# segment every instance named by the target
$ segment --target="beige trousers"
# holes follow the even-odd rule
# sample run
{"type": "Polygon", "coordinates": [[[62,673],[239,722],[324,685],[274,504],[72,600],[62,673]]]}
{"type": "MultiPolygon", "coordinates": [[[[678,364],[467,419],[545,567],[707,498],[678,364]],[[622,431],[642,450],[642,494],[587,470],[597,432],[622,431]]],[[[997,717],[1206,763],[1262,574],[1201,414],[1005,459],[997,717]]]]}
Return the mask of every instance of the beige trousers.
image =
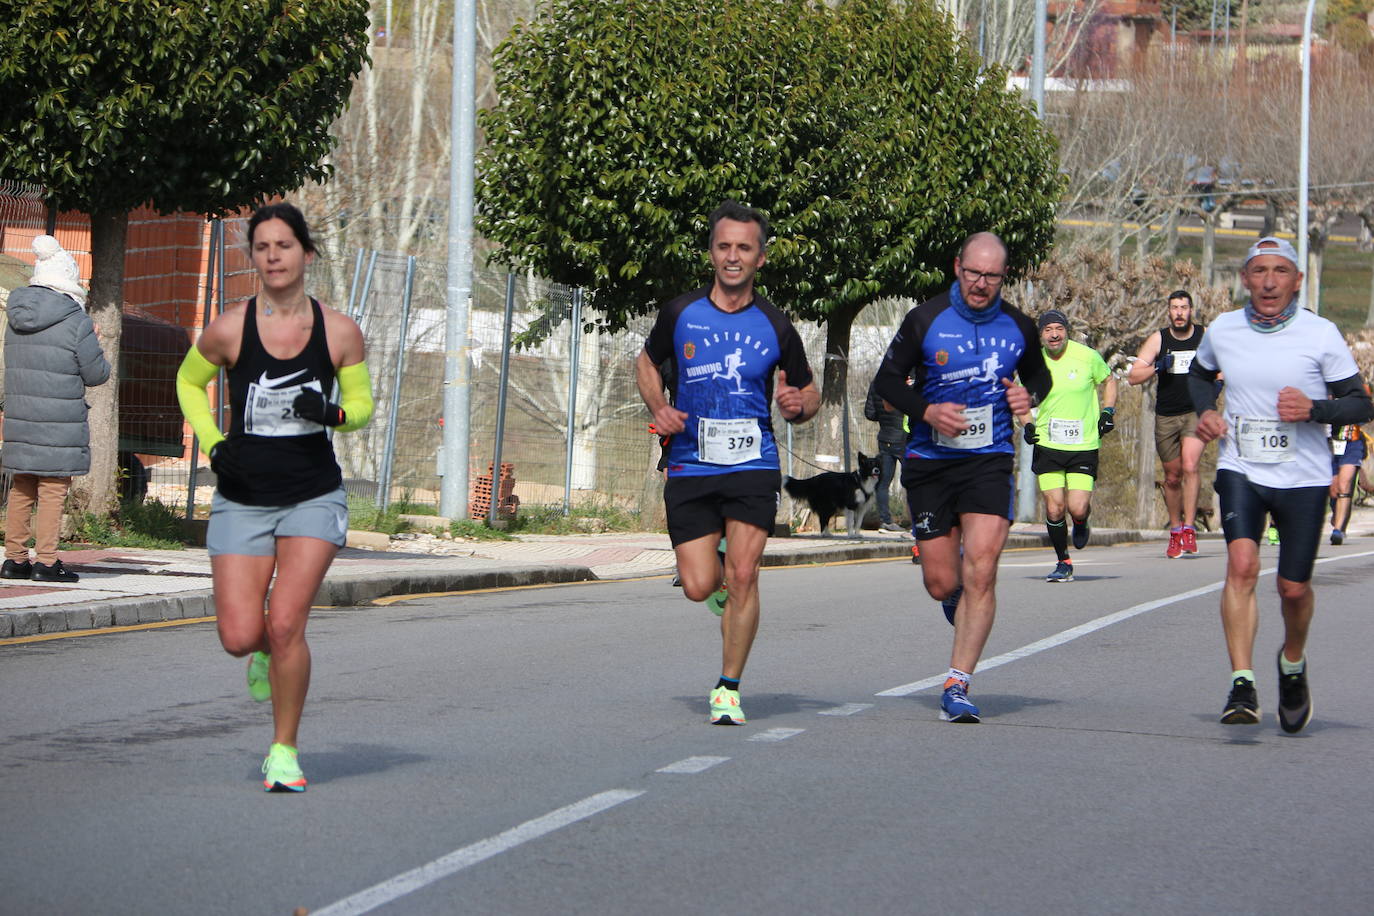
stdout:
{"type": "Polygon", "coordinates": [[[57,559],[57,550],[65,499],[72,477],[42,477],[30,474],[14,474],[8,502],[5,542],[5,558],[17,562],[26,562],[29,558],[27,541],[31,533],[35,540],[36,560],[50,567],[57,559]],[[37,524],[31,528],[31,516],[36,502],[37,508],[37,524]]]}

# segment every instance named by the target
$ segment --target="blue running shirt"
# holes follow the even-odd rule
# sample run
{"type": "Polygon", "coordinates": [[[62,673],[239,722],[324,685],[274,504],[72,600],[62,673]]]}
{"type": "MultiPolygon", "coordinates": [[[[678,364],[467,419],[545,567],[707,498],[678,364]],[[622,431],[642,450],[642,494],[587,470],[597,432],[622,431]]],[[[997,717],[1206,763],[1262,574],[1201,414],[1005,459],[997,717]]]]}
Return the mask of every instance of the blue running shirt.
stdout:
{"type": "Polygon", "coordinates": [[[994,306],[1000,313],[988,322],[976,324],[960,315],[945,292],[908,311],[880,365],[875,381],[880,396],[910,417],[910,432],[905,455],[910,458],[940,459],[1013,452],[1013,422],[1003,382],[1017,374],[1034,397],[1042,397],[1049,391],[1050,379],[1034,324],[1025,314],[1004,302],[994,306]],[[947,402],[965,404],[964,413],[973,426],[953,442],[941,436],[922,418],[928,405],[947,402]],[[908,377],[914,380],[913,386],[905,385],[908,377]]]}
{"type": "Polygon", "coordinates": [[[785,370],[788,384],[800,388],[814,380],[799,335],[786,315],[758,295],[750,305],[736,312],[726,312],[709,301],[709,287],[680,296],[663,306],[644,346],[654,365],[672,364],[664,376],[672,379],[671,403],[688,414],[683,432],[673,435],[669,444],[667,472],[670,477],[706,476],[752,470],[779,470],[779,460],[770,417],[775,368],[785,370]]]}

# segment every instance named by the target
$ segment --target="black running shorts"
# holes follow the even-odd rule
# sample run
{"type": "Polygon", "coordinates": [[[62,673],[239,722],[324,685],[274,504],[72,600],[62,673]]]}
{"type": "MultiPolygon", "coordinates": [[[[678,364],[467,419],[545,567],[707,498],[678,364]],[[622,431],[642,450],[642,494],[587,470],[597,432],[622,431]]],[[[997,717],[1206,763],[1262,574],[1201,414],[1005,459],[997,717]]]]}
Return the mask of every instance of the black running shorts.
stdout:
{"type": "Polygon", "coordinates": [[[1252,484],[1240,471],[1218,470],[1215,485],[1226,543],[1241,539],[1250,539],[1260,544],[1266,528],[1266,514],[1281,537],[1277,575],[1292,582],[1306,582],[1310,580],[1321,537],[1329,493],[1327,486],[1279,489],[1252,484]]]}
{"type": "Polygon", "coordinates": [[[670,477],[665,483],[664,494],[667,522],[671,543],[675,546],[714,533],[724,533],[724,519],[732,519],[750,524],[772,534],[780,497],[781,474],[776,470],[748,470],[715,475],[670,477]]]}
{"type": "Polygon", "coordinates": [[[995,515],[1010,519],[1014,518],[1013,455],[998,453],[950,459],[925,459],[908,457],[904,464],[901,481],[906,490],[914,535],[917,540],[928,540],[945,534],[958,524],[957,517],[964,513],[995,515]]]}

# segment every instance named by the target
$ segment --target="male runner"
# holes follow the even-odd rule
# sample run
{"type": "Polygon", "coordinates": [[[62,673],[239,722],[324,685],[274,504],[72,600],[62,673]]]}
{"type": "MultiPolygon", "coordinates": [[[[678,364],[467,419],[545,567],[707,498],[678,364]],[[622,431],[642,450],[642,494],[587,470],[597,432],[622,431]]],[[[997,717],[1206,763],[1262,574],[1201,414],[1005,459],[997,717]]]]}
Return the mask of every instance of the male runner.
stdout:
{"type": "Polygon", "coordinates": [[[1163,493],[1170,520],[1170,536],[1165,555],[1171,559],[1198,552],[1195,526],[1200,488],[1199,468],[1204,446],[1196,433],[1196,417],[1188,388],[1187,373],[1204,333],[1204,328],[1193,323],[1193,303],[1190,293],[1180,289],[1171,293],[1167,300],[1168,325],[1146,338],[1127,374],[1127,384],[1141,385],[1157,377],[1155,421],[1155,444],[1164,474],[1163,493]]]}
{"type": "Polygon", "coordinates": [[[769,401],[775,400],[782,418],[795,424],[813,417],[819,407],[819,396],[799,335],[786,315],[754,291],[755,274],[766,262],[767,220],[761,212],[728,200],[710,214],[710,256],[715,273],[711,286],[679,296],[663,306],[636,362],[637,386],[660,434],[670,435],[664,492],[669,532],[684,592],[690,600],[704,601],[729,581],[721,619],[723,661],[720,678],[709,695],[711,724],[742,725],[747,721],[740,705],[739,683],[759,624],[758,568],[766,540],[773,529],[781,481],[769,401]],[[670,404],[658,366],[671,360],[674,389],[670,404]],[[716,551],[724,534],[727,540],[724,569],[716,551]]]}
{"type": "Polygon", "coordinates": [[[1032,394],[1047,393],[1050,381],[1032,320],[999,296],[1009,260],[1005,243],[991,232],[969,236],[954,261],[955,281],[950,289],[908,311],[875,375],[878,395],[910,418],[910,431],[902,477],[921,554],[923,581],[928,594],[942,603],[955,631],[951,662],[941,701],[943,720],[976,724],[981,712],[968,698],[969,682],[994,622],[996,569],[1014,512],[1013,455],[1013,417],[1030,411],[1032,394]],[[1031,390],[1012,382],[1016,372],[1031,390]]]}
{"type": "Polygon", "coordinates": [[[1220,720],[1225,724],[1259,724],[1261,713],[1254,684],[1253,647],[1258,625],[1256,587],[1259,570],[1259,543],[1268,513],[1281,536],[1276,580],[1286,635],[1277,659],[1279,672],[1278,722],[1285,732],[1300,732],[1313,714],[1304,652],[1315,605],[1311,577],[1324,519],[1331,472],[1325,424],[1363,423],[1374,417],[1374,408],[1350,351],[1335,324],[1297,306],[1302,277],[1296,251],[1288,241],[1266,236],[1249,248],[1240,279],[1251,296],[1244,309],[1223,314],[1209,327],[1190,369],[1189,381],[1202,442],[1221,438],[1216,485],[1227,547],[1227,571],[1220,612],[1232,670],[1230,693],[1220,720]],[[1220,371],[1226,378],[1226,415],[1217,412],[1214,381],[1220,371]]]}
{"type": "Polygon", "coordinates": [[[1332,512],[1330,542],[1334,547],[1343,544],[1352,509],[1353,494],[1357,475],[1366,454],[1366,446],[1364,433],[1358,424],[1332,426],[1330,441],[1332,456],[1332,478],[1330,489],[1332,512]]]}
{"type": "Polygon", "coordinates": [[[1045,577],[1048,582],[1073,581],[1073,566],[1069,556],[1066,512],[1074,521],[1072,540],[1077,551],[1086,547],[1090,534],[1091,495],[1097,473],[1100,438],[1113,430],[1118,383],[1099,353],[1082,344],[1068,340],[1068,320],[1062,311],[1051,309],[1042,314],[1038,321],[1044,357],[1053,381],[1049,392],[1040,405],[1034,422],[1027,422],[1022,433],[1026,441],[1034,446],[1032,468],[1037,477],[1044,501],[1047,531],[1058,561],[1054,570],[1045,577]],[[1103,388],[1100,408],[1096,389],[1103,388]]]}

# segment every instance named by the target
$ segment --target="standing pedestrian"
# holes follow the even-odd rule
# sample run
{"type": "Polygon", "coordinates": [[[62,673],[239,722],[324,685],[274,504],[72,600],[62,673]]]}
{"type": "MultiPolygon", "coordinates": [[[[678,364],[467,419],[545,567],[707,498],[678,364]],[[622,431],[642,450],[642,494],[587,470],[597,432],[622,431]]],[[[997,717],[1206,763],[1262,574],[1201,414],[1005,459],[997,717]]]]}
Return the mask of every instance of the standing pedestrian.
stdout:
{"type": "Polygon", "coordinates": [[[1231,669],[1231,689],[1220,720],[1224,724],[1259,724],[1261,716],[1253,667],[1253,648],[1258,625],[1259,542],[1269,515],[1281,538],[1276,579],[1284,625],[1284,641],[1277,658],[1279,689],[1278,721],[1285,732],[1299,732],[1313,715],[1305,650],[1314,611],[1312,572],[1323,526],[1331,473],[1326,424],[1360,424],[1374,418],[1374,407],[1349,348],[1333,323],[1297,306],[1302,277],[1296,251],[1288,241],[1266,236],[1249,248],[1240,278],[1250,297],[1244,309],[1223,314],[1208,328],[1190,370],[1189,383],[1198,418],[1197,431],[1204,443],[1220,438],[1216,487],[1227,547],[1226,578],[1221,600],[1221,616],[1231,669]],[[1214,382],[1220,372],[1226,377],[1226,414],[1219,413],[1214,382]]]}
{"type": "Polygon", "coordinates": [[[950,666],[941,698],[942,719],[960,723],[978,723],[981,712],[968,698],[970,680],[992,628],[996,608],[995,587],[998,564],[1014,513],[1013,454],[1014,417],[1030,411],[1033,395],[1043,396],[1051,385],[1033,321],[999,295],[1008,265],[1008,249],[998,236],[985,232],[968,237],[954,261],[955,280],[950,289],[909,310],[885,354],[875,380],[878,395],[911,419],[902,479],[907,495],[915,536],[920,544],[924,587],[942,606],[955,631],[950,666]],[[1026,387],[1012,380],[1018,374],[1026,387]]]}
{"type": "Polygon", "coordinates": [[[0,567],[0,578],[70,583],[78,581],[79,575],[67,569],[57,555],[65,499],[73,477],[88,474],[91,466],[85,389],[106,383],[112,370],[102,351],[93,322],[85,310],[87,295],[75,260],[52,235],[40,235],[32,243],[37,258],[30,285],[10,294],[5,342],[4,469],[12,475],[5,534],[5,561],[0,567]],[[36,557],[30,562],[27,542],[32,533],[36,557]]]}
{"type": "Polygon", "coordinates": [[[325,574],[346,537],[347,508],[341,473],[326,428],[344,432],[364,427],[374,410],[362,334],[355,321],[305,294],[305,272],[317,250],[301,211],[286,202],[258,208],[248,223],[248,250],[260,284],[260,294],[216,317],[188,353],[178,373],[177,386],[181,408],[196,434],[218,480],[207,532],[219,637],[224,650],[235,657],[251,656],[247,672],[249,692],[256,701],[272,700],[274,738],[262,767],[266,791],[304,791],[307,783],[298,761],[298,731],[311,673],[311,654],[304,635],[310,608],[325,574]],[[205,389],[223,367],[226,371],[233,417],[227,438],[216,428],[205,389]],[[328,400],[337,380],[340,403],[328,400]]]}
{"type": "Polygon", "coordinates": [[[766,260],[768,223],[762,212],[726,200],[710,214],[709,254],[715,274],[711,286],[681,295],[663,306],[636,362],[637,385],[659,435],[671,435],[664,494],[668,527],[685,596],[694,601],[707,601],[723,587],[721,675],[709,695],[709,723],[741,726],[747,721],[740,704],[740,682],[760,621],[758,570],[764,546],[773,529],[781,484],[780,468],[769,403],[774,400],[783,419],[796,424],[812,418],[819,407],[819,396],[799,335],[786,315],[754,291],[755,276],[766,260]],[[667,397],[660,365],[671,360],[672,396],[667,397]],[[727,538],[723,566],[717,551],[723,537],[727,538]]]}
{"type": "Polygon", "coordinates": [[[904,422],[905,418],[878,395],[874,383],[870,383],[864,406],[864,414],[867,419],[878,423],[877,439],[878,443],[879,477],[876,494],[876,500],[881,530],[898,532],[907,530],[893,520],[890,504],[890,491],[892,483],[902,462],[908,433],[904,422]]]}

